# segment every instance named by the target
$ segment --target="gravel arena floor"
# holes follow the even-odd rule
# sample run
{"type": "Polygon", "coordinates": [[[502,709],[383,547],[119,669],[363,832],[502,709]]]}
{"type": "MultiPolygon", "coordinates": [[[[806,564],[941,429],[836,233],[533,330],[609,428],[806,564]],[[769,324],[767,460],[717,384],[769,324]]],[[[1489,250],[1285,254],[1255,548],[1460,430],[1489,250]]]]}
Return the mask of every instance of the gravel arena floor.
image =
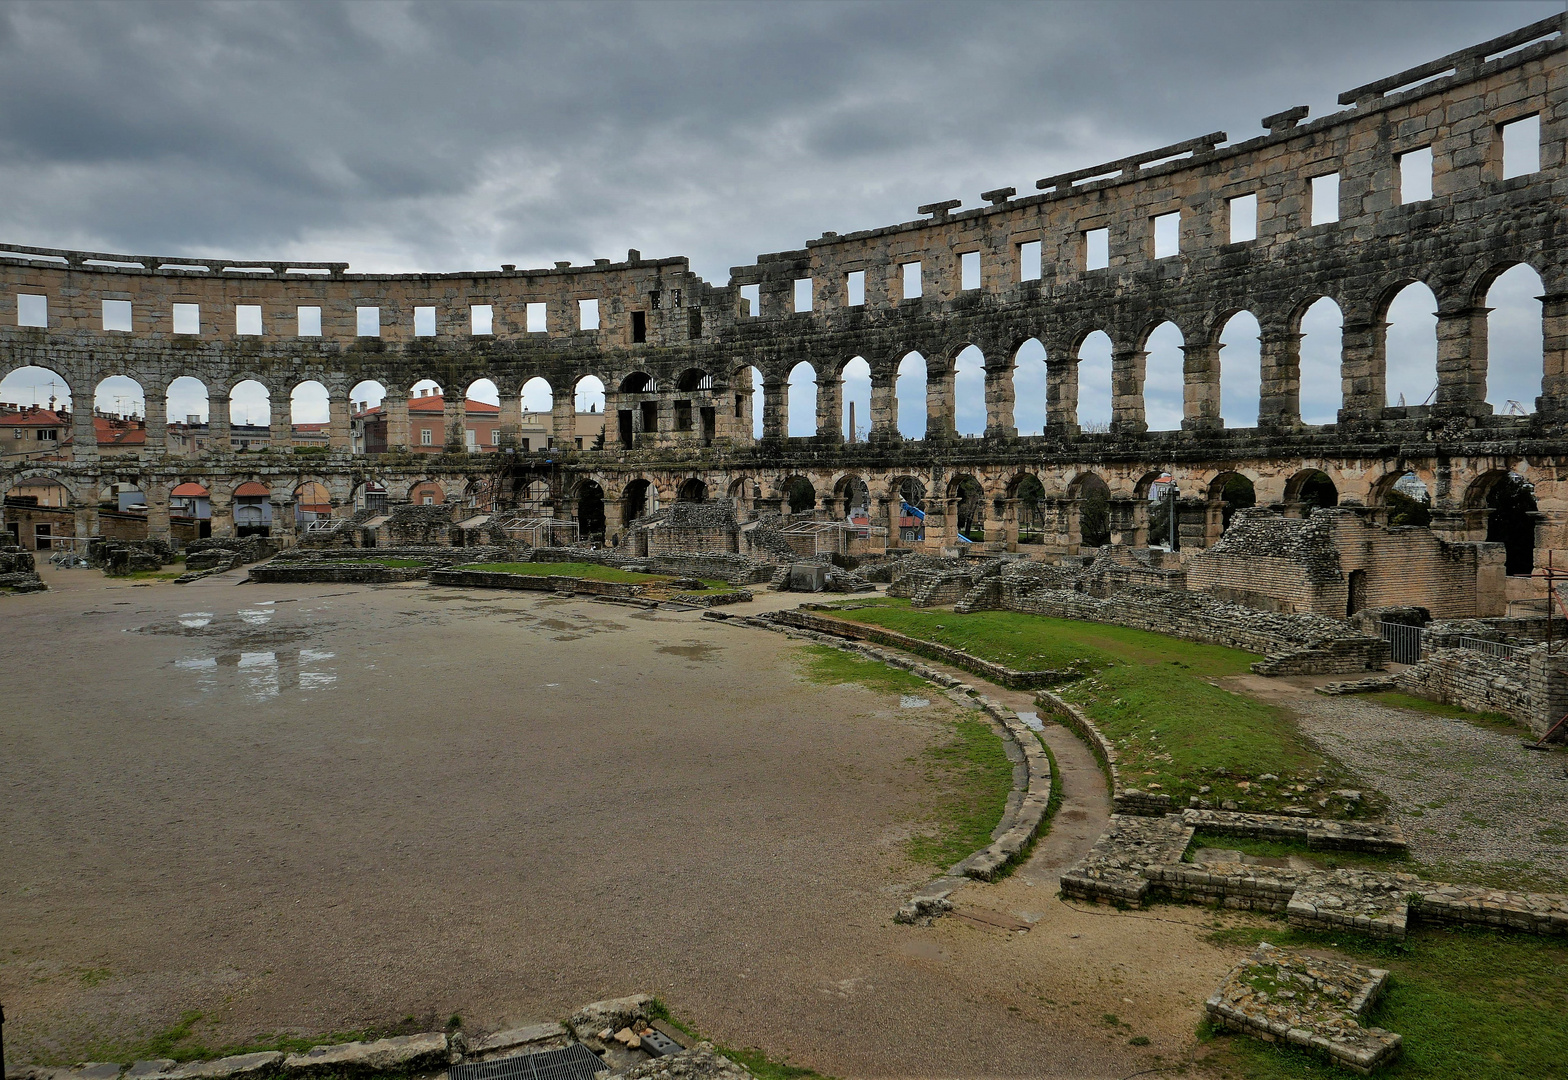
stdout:
{"type": "MultiPolygon", "coordinates": [[[[1016,875],[993,892],[972,886],[965,903],[1002,909],[1031,924],[1026,934],[949,918],[927,928],[894,925],[890,915],[927,870],[907,862],[901,848],[924,797],[917,756],[936,731],[936,710],[902,710],[897,696],[803,681],[787,638],[697,617],[516,594],[411,586],[254,586],[229,573],[190,586],[117,584],[88,571],[46,571],[52,592],[1,598],[0,666],[11,698],[0,735],[0,999],[6,1007],[7,1061],[103,1059],[199,1010],[198,1038],[213,1046],[284,1030],[306,1035],[460,1013],[471,1032],[558,1017],[587,1000],[652,991],[711,1036],[838,1076],[1044,1076],[1114,1078],[1190,1056],[1201,1002],[1237,957],[1204,941],[1202,910],[1173,908],[1156,919],[1079,909],[1056,900],[1053,869],[1016,875]],[[1140,1049],[1099,1019],[1113,1011],[1152,1043],[1140,1049]]],[[[1069,863],[1099,830],[1081,807],[1105,801],[1098,775],[1087,765],[1072,777],[1073,820],[1051,847],[1051,865],[1069,863]]]]}

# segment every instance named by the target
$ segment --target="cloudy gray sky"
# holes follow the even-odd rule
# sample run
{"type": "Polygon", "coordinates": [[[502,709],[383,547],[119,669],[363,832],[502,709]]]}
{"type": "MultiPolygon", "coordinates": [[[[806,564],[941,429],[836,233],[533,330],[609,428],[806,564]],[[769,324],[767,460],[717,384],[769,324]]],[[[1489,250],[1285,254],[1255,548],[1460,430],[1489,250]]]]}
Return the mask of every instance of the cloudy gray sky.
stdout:
{"type": "MultiPolygon", "coordinates": [[[[651,256],[689,255],[696,271],[715,283],[760,253],[798,247],[808,238],[911,219],[918,204],[1011,185],[1032,192],[1035,178],[1223,128],[1237,141],[1261,133],[1260,116],[1300,103],[1331,113],[1338,92],[1563,10],[1561,0],[1474,2],[882,2],[402,3],[78,3],[0,3],[0,242],[170,255],[348,261],[359,271],[455,270],[623,257],[630,246],[651,256]]],[[[1496,401],[1533,398],[1539,378],[1538,326],[1534,372],[1494,391],[1496,401]]],[[[1179,383],[1152,358],[1150,394],[1179,409],[1179,383]]],[[[1020,429],[1039,430],[1044,399],[1020,388],[1020,429]]],[[[1257,362],[1241,331],[1225,359],[1231,373],[1257,362]]],[[[1089,350],[1084,375],[1086,402],[1109,377],[1089,350]]],[[[1322,344],[1329,377],[1309,384],[1332,389],[1338,325],[1322,344]]],[[[1245,424],[1257,392],[1244,388],[1227,421],[1245,424]]],[[[924,413],[913,399],[900,418],[917,435],[924,413]]],[[[983,409],[961,407],[960,429],[983,426],[983,409]]],[[[1426,361],[1409,382],[1412,400],[1427,393],[1426,361]]],[[[1327,420],[1339,402],[1325,399],[1303,409],[1327,420]]]]}

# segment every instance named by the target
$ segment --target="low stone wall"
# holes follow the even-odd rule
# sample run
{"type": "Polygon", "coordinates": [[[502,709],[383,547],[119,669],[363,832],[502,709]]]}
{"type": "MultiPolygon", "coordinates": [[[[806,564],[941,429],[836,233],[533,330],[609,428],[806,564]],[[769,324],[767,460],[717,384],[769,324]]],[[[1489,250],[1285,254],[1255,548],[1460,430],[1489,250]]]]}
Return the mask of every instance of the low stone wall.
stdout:
{"type": "Polygon", "coordinates": [[[305,583],[380,584],[405,582],[423,578],[429,571],[427,567],[391,567],[379,564],[334,562],[330,564],[295,563],[287,564],[270,563],[251,567],[250,580],[261,584],[305,583]]]}
{"type": "Polygon", "coordinates": [[[1029,689],[1058,684],[1078,678],[1079,672],[1072,670],[1018,671],[974,656],[963,651],[874,626],[830,618],[798,610],[774,612],[765,617],[783,624],[849,639],[879,643],[930,657],[974,672],[997,684],[1014,689],[1029,689]]]}
{"type": "Polygon", "coordinates": [[[1296,841],[1314,849],[1359,851],[1380,854],[1402,853],[1408,850],[1408,845],[1398,825],[1338,821],[1327,819],[1192,808],[1182,810],[1182,819],[1199,831],[1220,835],[1267,839],[1296,841]]]}
{"type": "Polygon", "coordinates": [[[740,586],[769,582],[775,570],[773,565],[744,555],[728,553],[651,554],[647,556],[636,556],[599,549],[569,547],[565,548],[535,548],[520,557],[522,561],[547,562],[586,562],[619,568],[629,565],[648,566],[652,572],[725,581],[740,586]]]}
{"type": "Polygon", "coordinates": [[[1436,650],[1420,662],[1397,673],[1394,678],[1398,687],[1417,695],[1456,705],[1472,711],[1502,713],[1528,726],[1535,714],[1531,694],[1529,652],[1519,659],[1505,659],[1466,649],[1446,648],[1436,650]]]}
{"type": "Polygon", "coordinates": [[[429,571],[430,584],[464,587],[491,588],[594,595],[628,598],[640,596],[643,587],[635,584],[601,581],[557,575],[516,574],[493,571],[446,569],[429,571]]]}
{"type": "Polygon", "coordinates": [[[1173,806],[1170,795],[1124,788],[1121,782],[1116,746],[1098,728],[1081,708],[1048,691],[1042,691],[1036,698],[1036,704],[1041,713],[1052,716],[1084,740],[1104,772],[1115,811],[1122,814],[1157,817],[1169,813],[1173,806]]]}

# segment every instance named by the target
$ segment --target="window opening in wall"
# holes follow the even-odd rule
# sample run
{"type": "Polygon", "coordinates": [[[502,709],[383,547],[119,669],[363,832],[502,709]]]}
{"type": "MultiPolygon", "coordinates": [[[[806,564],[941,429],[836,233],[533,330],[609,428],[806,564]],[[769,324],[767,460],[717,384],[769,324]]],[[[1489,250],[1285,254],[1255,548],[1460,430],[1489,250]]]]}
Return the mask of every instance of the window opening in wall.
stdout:
{"type": "Polygon", "coordinates": [[[1339,175],[1337,172],[1313,177],[1310,184],[1310,225],[1315,225],[1339,222],[1339,175]]]}
{"type": "Polygon", "coordinates": [[[1336,302],[1327,296],[1316,300],[1304,313],[1300,323],[1299,365],[1300,379],[1299,414],[1302,421],[1309,424],[1335,423],[1342,403],[1341,363],[1342,359],[1342,314],[1336,302]]]}
{"type": "Polygon", "coordinates": [[[1536,522],[1538,505],[1533,493],[1533,485],[1518,473],[1509,473],[1492,484],[1487,493],[1485,504],[1488,510],[1486,542],[1503,544],[1505,551],[1505,571],[1510,576],[1529,575],[1533,572],[1536,522]]]}
{"type": "Polygon", "coordinates": [[[1533,115],[1502,125],[1500,131],[1503,149],[1503,180],[1540,171],[1540,119],[1538,115],[1533,115]]]}
{"type": "Polygon", "coordinates": [[[176,303],[173,306],[173,332],[177,334],[190,334],[194,335],[200,333],[200,310],[198,304],[176,303]]]}
{"type": "Polygon", "coordinates": [[[816,435],[817,401],[816,371],[810,363],[802,361],[791,370],[788,382],[788,437],[810,437],[816,435]]]}
{"type": "Polygon", "coordinates": [[[261,305],[236,305],[235,312],[235,331],[237,336],[259,336],[263,333],[262,310],[261,305]]]}
{"type": "Polygon", "coordinates": [[[1401,290],[1389,305],[1384,316],[1385,334],[1383,345],[1387,404],[1396,407],[1428,405],[1435,397],[1437,386],[1437,301],[1430,288],[1421,282],[1413,282],[1401,290]]]}
{"type": "Polygon", "coordinates": [[[1042,241],[1035,240],[1021,243],[1017,245],[1019,272],[1019,281],[1040,280],[1042,272],[1042,241]]]}
{"type": "Polygon", "coordinates": [[[690,432],[693,428],[693,421],[692,402],[688,400],[678,400],[674,402],[673,415],[674,429],[678,432],[690,432]]]}
{"type": "Polygon", "coordinates": [[[979,436],[984,434],[987,424],[985,356],[979,348],[968,344],[954,358],[953,387],[954,431],[960,436],[979,436]]]}
{"type": "Polygon", "coordinates": [[[432,445],[432,433],[430,428],[422,428],[420,432],[420,437],[421,445],[432,445]]]}
{"type": "Polygon", "coordinates": [[[366,306],[356,307],[356,335],[363,337],[380,337],[380,307],[366,306]]]}
{"type": "Polygon", "coordinates": [[[1109,264],[1108,227],[1083,231],[1084,270],[1090,271],[1107,268],[1109,264]]]}
{"type": "Polygon", "coordinates": [[[1012,377],[1014,399],[1012,422],[1019,435],[1035,436],[1044,433],[1047,423],[1047,370],[1045,349],[1038,339],[1031,337],[1023,342],[1015,353],[1012,377]]]}
{"type": "Polygon", "coordinates": [[[740,286],[739,291],[741,303],[743,317],[756,317],[760,315],[760,284],[749,284],[740,286]]]}
{"type": "Polygon", "coordinates": [[[1179,328],[1167,320],[1154,329],[1144,344],[1145,359],[1143,392],[1145,421],[1150,431],[1171,431],[1180,429],[1183,417],[1184,377],[1184,338],[1179,328]]]}
{"type": "Polygon", "coordinates": [[[1259,323],[1250,312],[1241,311],[1228,320],[1220,336],[1220,370],[1221,414],[1227,428],[1251,428],[1257,426],[1261,389],[1261,348],[1259,323]]]}
{"type": "Polygon", "coordinates": [[[649,435],[656,435],[658,431],[658,401],[641,401],[639,405],[643,432],[649,435]]]}
{"type": "Polygon", "coordinates": [[[703,331],[703,319],[701,309],[693,309],[688,316],[688,339],[695,341],[701,339],[703,331]]]}
{"type": "Polygon", "coordinates": [[[415,306],[414,311],[414,333],[416,337],[431,337],[436,336],[436,308],[432,306],[415,306]]]}
{"type": "Polygon", "coordinates": [[[793,287],[793,310],[798,313],[811,311],[813,306],[813,283],[811,278],[803,278],[794,280],[793,287]]]}
{"type": "Polygon", "coordinates": [[[653,290],[648,293],[650,310],[659,310],[661,305],[661,292],[658,290],[653,290]]]}
{"type": "Polygon", "coordinates": [[[481,305],[471,305],[471,334],[485,336],[493,334],[493,306],[486,304],[481,305]]]}
{"type": "Polygon", "coordinates": [[[927,431],[927,365],[924,357],[919,352],[912,352],[901,358],[895,379],[896,428],[900,436],[909,439],[923,439],[927,431]]]}
{"type": "Polygon", "coordinates": [[[18,326],[47,327],[47,296],[32,294],[17,294],[17,322],[18,326]]]}
{"type": "Polygon", "coordinates": [[[578,300],[579,314],[579,329],[586,331],[598,330],[600,326],[599,301],[595,299],[582,299],[578,300]]]}
{"type": "Polygon", "coordinates": [[[1227,200],[1229,227],[1229,243],[1240,243],[1253,241],[1257,239],[1258,209],[1257,195],[1253,193],[1232,198],[1227,200]]]}
{"type": "Polygon", "coordinates": [[[1112,362],[1113,344],[1107,333],[1098,330],[1089,334],[1081,344],[1078,353],[1078,397],[1076,405],[1076,421],[1083,432],[1109,432],[1112,415],[1112,362]]]}
{"type": "Polygon", "coordinates": [[[921,262],[916,261],[901,264],[903,299],[920,298],[923,294],[922,269],[921,262]]]}
{"type": "Polygon", "coordinates": [[[845,290],[846,306],[851,307],[863,306],[865,302],[865,271],[855,271],[846,274],[845,290]]]}
{"type": "Polygon", "coordinates": [[[863,443],[867,441],[870,423],[871,372],[868,361],[857,355],[841,371],[841,390],[843,433],[846,442],[863,443]]]}
{"type": "Polygon", "coordinates": [[[1400,154],[1396,159],[1401,205],[1432,199],[1433,159],[1433,149],[1429,146],[1400,154]]]}
{"type": "Polygon", "coordinates": [[[102,321],[103,329],[107,331],[132,331],[132,309],[131,302],[126,300],[102,300],[102,321]]]}
{"type": "Polygon", "coordinates": [[[1535,411],[1536,398],[1541,393],[1544,364],[1543,309],[1540,297],[1546,290],[1538,273],[1527,264],[1519,263],[1498,276],[1487,291],[1485,298],[1486,319],[1487,399],[1496,413],[1506,415],[1525,415],[1535,411]]]}
{"type": "Polygon", "coordinates": [[[547,323],[546,302],[531,302],[526,305],[526,324],[527,332],[536,333],[547,331],[547,323]]]}
{"type": "Polygon", "coordinates": [[[631,316],[631,343],[645,343],[647,339],[647,319],[645,311],[632,311],[631,316]]]}
{"type": "Polygon", "coordinates": [[[960,284],[961,290],[971,290],[981,288],[981,274],[980,251],[961,253],[960,258],[960,284]]]}
{"type": "Polygon", "coordinates": [[[322,329],[321,308],[317,306],[301,306],[297,308],[298,336],[303,337],[321,337],[322,329]]]}
{"type": "Polygon", "coordinates": [[[1174,212],[1153,217],[1154,258],[1159,259],[1171,257],[1179,254],[1180,212],[1174,212]]]}

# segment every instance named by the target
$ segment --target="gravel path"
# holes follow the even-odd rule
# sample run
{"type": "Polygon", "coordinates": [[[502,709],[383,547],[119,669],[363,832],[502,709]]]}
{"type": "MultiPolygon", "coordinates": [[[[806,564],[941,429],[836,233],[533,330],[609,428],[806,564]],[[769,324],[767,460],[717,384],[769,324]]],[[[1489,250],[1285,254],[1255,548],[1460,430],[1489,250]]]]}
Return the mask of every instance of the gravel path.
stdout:
{"type": "Polygon", "coordinates": [[[1520,736],[1481,727],[1465,721],[1383,706],[1362,698],[1305,695],[1291,703],[1306,733],[1390,798],[1392,814],[1407,834],[1415,858],[1445,876],[1459,875],[1490,882],[1560,889],[1568,884],[1568,784],[1562,755],[1522,750],[1520,736]]]}

